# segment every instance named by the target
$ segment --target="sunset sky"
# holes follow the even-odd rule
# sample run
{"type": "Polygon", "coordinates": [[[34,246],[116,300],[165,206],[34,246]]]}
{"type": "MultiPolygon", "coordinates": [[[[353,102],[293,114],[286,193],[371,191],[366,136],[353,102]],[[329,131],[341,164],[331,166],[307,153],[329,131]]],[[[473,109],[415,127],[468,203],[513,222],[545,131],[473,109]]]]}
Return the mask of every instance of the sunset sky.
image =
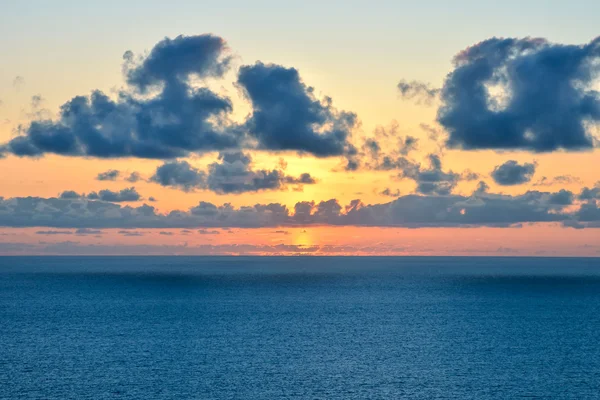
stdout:
{"type": "Polygon", "coordinates": [[[599,1],[556,1],[356,1],[249,2],[128,1],[20,1],[0,1],[0,189],[0,254],[106,254],[405,255],[600,256],[600,56],[599,1]]]}

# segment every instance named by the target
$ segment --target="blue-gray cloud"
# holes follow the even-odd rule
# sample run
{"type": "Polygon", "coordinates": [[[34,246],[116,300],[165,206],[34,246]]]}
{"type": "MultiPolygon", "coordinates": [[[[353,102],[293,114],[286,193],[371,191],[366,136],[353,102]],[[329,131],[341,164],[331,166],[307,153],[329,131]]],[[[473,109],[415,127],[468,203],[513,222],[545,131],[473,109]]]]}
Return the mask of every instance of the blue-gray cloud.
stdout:
{"type": "Polygon", "coordinates": [[[289,150],[309,153],[321,157],[347,154],[355,151],[349,141],[352,131],[358,122],[355,114],[337,110],[333,107],[331,98],[325,98],[322,102],[315,97],[313,88],[305,85],[296,69],[272,64],[255,63],[257,64],[240,67],[238,82],[252,104],[253,110],[247,125],[250,135],[258,140],[259,147],[274,150],[289,150]]]}
{"type": "Polygon", "coordinates": [[[83,195],[71,190],[66,190],[68,191],[63,191],[59,196],[59,198],[64,199],[77,199],[83,197],[83,195]]]}
{"type": "Polygon", "coordinates": [[[429,155],[430,167],[427,169],[420,168],[418,172],[413,176],[407,175],[407,177],[415,180],[417,184],[416,192],[424,194],[449,195],[455,187],[461,178],[460,174],[455,173],[452,171],[443,171],[440,156],[432,154],[429,155]]]}
{"type": "Polygon", "coordinates": [[[132,52],[128,52],[123,56],[127,62],[126,78],[129,83],[144,92],[153,87],[162,85],[175,86],[185,83],[190,76],[196,76],[201,78],[222,76],[228,69],[231,57],[223,54],[226,47],[225,41],[217,36],[208,34],[193,36],[179,36],[174,39],[166,38],[155,45],[149,55],[137,63],[132,52]]]}
{"type": "Polygon", "coordinates": [[[206,180],[206,173],[194,167],[188,161],[174,161],[170,162],[166,162],[157,168],[154,175],[149,180],[163,186],[174,187],[186,191],[190,191],[199,188],[204,188],[206,180]]]}
{"type": "Polygon", "coordinates": [[[92,192],[87,195],[87,198],[93,200],[99,200],[109,202],[127,202],[138,201],[142,199],[141,195],[137,191],[135,187],[127,188],[117,191],[113,191],[105,189],[98,192],[92,192]]]}
{"type": "Polygon", "coordinates": [[[588,187],[584,187],[578,197],[581,200],[585,201],[589,201],[600,200],[600,181],[596,183],[594,187],[590,188],[588,187]]]}
{"type": "Polygon", "coordinates": [[[530,182],[535,173],[536,167],[536,163],[528,163],[520,164],[514,160],[510,160],[496,167],[491,173],[491,176],[496,183],[504,186],[517,185],[530,182]]]}
{"type": "Polygon", "coordinates": [[[71,190],[64,191],[59,196],[60,199],[68,200],[71,199],[81,199],[86,198],[90,200],[97,200],[109,202],[129,202],[142,200],[142,196],[137,191],[135,187],[129,187],[131,188],[126,188],[119,191],[113,191],[106,189],[95,192],[91,192],[87,194],[81,193],[81,194],[71,190]]]}
{"type": "Polygon", "coordinates": [[[159,42],[146,57],[136,58],[130,51],[125,54],[125,73],[129,88],[120,92],[117,101],[96,90],[89,96],[76,96],[61,107],[60,117],[57,121],[35,120],[16,137],[4,146],[4,150],[19,156],[40,156],[46,153],[74,156],[90,156],[102,158],[120,157],[169,158],[186,155],[190,152],[210,151],[239,146],[241,136],[233,125],[223,125],[213,121],[227,115],[233,109],[230,100],[220,96],[205,87],[197,88],[189,80],[194,77],[221,76],[228,66],[230,58],[225,55],[226,47],[224,40],[213,35],[181,36],[159,42]]]}
{"type": "Polygon", "coordinates": [[[76,199],[46,198],[33,197],[0,199],[0,226],[11,227],[85,228],[90,229],[117,228],[121,229],[156,228],[162,229],[173,228],[185,229],[287,227],[317,225],[403,227],[457,227],[488,226],[505,227],[538,222],[560,222],[568,226],[594,227],[600,225],[600,212],[596,201],[573,203],[574,195],[567,191],[549,192],[531,191],[515,196],[476,191],[471,196],[453,195],[406,195],[386,203],[368,205],[356,200],[343,207],[336,199],[319,202],[299,202],[291,209],[280,203],[258,204],[236,208],[229,204],[217,205],[204,201],[187,210],[175,210],[163,215],[150,205],[134,207],[82,198],[76,199]]]}
{"type": "Polygon", "coordinates": [[[192,166],[186,161],[179,161],[167,162],[157,168],[155,173],[150,180],[161,185],[177,188],[186,191],[198,189],[212,191],[218,194],[224,194],[254,192],[265,190],[281,190],[286,189],[288,185],[298,185],[315,184],[317,180],[308,173],[304,173],[297,177],[286,175],[282,169],[267,170],[263,169],[253,169],[251,155],[241,152],[227,152],[220,153],[218,162],[211,163],[206,172],[192,166]]]}
{"type": "Polygon", "coordinates": [[[409,179],[415,181],[417,193],[429,195],[450,195],[460,180],[471,180],[475,179],[475,174],[470,171],[462,174],[451,171],[443,171],[441,159],[437,154],[429,154],[427,158],[429,162],[429,167],[424,167],[419,163],[412,161],[405,157],[400,157],[393,159],[386,156],[382,158],[376,168],[379,170],[398,170],[398,179],[409,179]]]}
{"type": "Polygon", "coordinates": [[[96,179],[100,181],[115,181],[120,175],[120,171],[116,170],[107,170],[109,171],[102,172],[97,175],[96,179]]]}
{"type": "Polygon", "coordinates": [[[557,192],[551,194],[548,199],[548,204],[556,206],[568,206],[574,204],[575,196],[573,192],[563,189],[562,189],[557,192]]]}
{"type": "Polygon", "coordinates": [[[592,87],[600,71],[600,37],[584,45],[571,45],[555,44],[538,38],[508,39],[493,38],[474,45],[459,53],[454,60],[454,70],[448,75],[441,93],[441,105],[438,111],[437,121],[449,132],[448,145],[455,148],[470,149],[520,149],[538,152],[547,152],[559,149],[572,150],[590,149],[595,145],[595,140],[586,129],[586,124],[600,122],[600,94],[592,87]]]}
{"type": "Polygon", "coordinates": [[[174,39],[166,38],[155,45],[146,56],[138,57],[128,50],[124,56],[124,74],[127,85],[114,100],[97,89],[88,96],[76,96],[62,105],[58,120],[39,117],[20,129],[20,135],[0,146],[0,155],[8,153],[23,157],[40,157],[47,153],[69,156],[106,158],[129,157],[157,159],[170,159],[214,151],[231,151],[256,148],[268,151],[295,151],[325,157],[352,153],[355,149],[350,142],[350,136],[357,123],[356,114],[335,110],[330,97],[320,100],[315,97],[313,88],[305,85],[296,69],[261,62],[240,68],[237,83],[252,105],[252,113],[245,122],[237,123],[232,121],[233,101],[204,86],[200,86],[198,78],[222,78],[232,62],[225,40],[214,35],[207,34],[192,36],[179,36],[174,39]]]}

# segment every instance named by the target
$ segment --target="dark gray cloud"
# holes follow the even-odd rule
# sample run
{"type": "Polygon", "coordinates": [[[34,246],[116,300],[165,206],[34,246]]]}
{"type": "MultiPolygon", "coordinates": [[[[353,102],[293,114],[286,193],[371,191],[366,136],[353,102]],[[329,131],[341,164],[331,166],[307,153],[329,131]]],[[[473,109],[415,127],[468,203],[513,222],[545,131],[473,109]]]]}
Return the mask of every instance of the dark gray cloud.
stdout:
{"type": "Polygon", "coordinates": [[[155,173],[149,180],[164,186],[173,187],[181,190],[188,191],[200,188],[204,188],[206,184],[206,173],[192,166],[186,161],[174,161],[170,162],[167,162],[157,168],[155,173]]]}
{"type": "Polygon", "coordinates": [[[151,178],[153,182],[187,191],[198,189],[209,190],[219,194],[223,194],[253,192],[265,190],[281,190],[286,189],[288,185],[298,185],[315,184],[317,180],[308,173],[303,173],[298,177],[288,176],[280,169],[266,170],[262,169],[258,170],[252,168],[252,159],[249,154],[241,152],[227,152],[219,154],[219,161],[210,164],[206,172],[192,166],[186,161],[178,161],[168,162],[158,167],[155,173],[151,178]]]}
{"type": "Polygon", "coordinates": [[[352,131],[358,122],[355,114],[337,110],[333,107],[331,98],[326,98],[322,101],[316,99],[313,88],[305,85],[296,69],[258,62],[254,65],[242,66],[239,71],[238,82],[252,104],[253,110],[247,125],[250,135],[258,140],[259,147],[272,150],[289,150],[309,153],[319,157],[325,157],[352,153],[354,149],[349,141],[352,131]]]}
{"type": "Polygon", "coordinates": [[[550,194],[548,198],[548,204],[555,206],[561,207],[568,206],[573,204],[575,199],[575,195],[570,191],[562,189],[557,192],[550,194]]]}
{"type": "Polygon", "coordinates": [[[588,201],[582,204],[581,204],[580,208],[576,211],[573,219],[568,221],[573,224],[573,227],[581,228],[588,227],[600,227],[600,209],[598,205],[597,201],[588,201]]]}
{"type": "Polygon", "coordinates": [[[219,194],[252,192],[264,190],[280,190],[285,189],[287,184],[298,185],[315,184],[316,180],[308,173],[303,173],[300,177],[287,176],[281,169],[265,170],[256,170],[252,168],[252,159],[250,155],[239,152],[221,153],[219,157],[220,162],[213,163],[208,166],[208,171],[206,184],[208,189],[219,194]]]}
{"type": "Polygon", "coordinates": [[[160,231],[159,234],[165,236],[172,236],[173,234],[173,232],[164,231],[160,231]]]}
{"type": "Polygon", "coordinates": [[[528,163],[520,164],[514,160],[510,160],[496,167],[491,173],[491,176],[497,184],[506,186],[523,184],[531,181],[535,173],[536,167],[536,163],[528,163]]]}
{"type": "Polygon", "coordinates": [[[429,105],[440,93],[441,89],[432,87],[430,84],[422,82],[416,81],[409,81],[403,80],[398,83],[397,87],[402,98],[418,101],[416,102],[420,103],[424,103],[429,105]]]}
{"type": "Polygon", "coordinates": [[[63,231],[51,230],[47,230],[45,231],[40,231],[34,232],[38,235],[71,235],[74,233],[70,231],[63,231]]]}
{"type": "MultiPolygon", "coordinates": [[[[467,169],[461,173],[456,173],[451,170],[445,171],[442,167],[442,162],[440,156],[436,154],[429,154],[427,158],[429,166],[426,167],[408,157],[396,153],[396,156],[380,155],[375,154],[365,166],[370,169],[381,171],[398,171],[397,179],[408,179],[416,182],[416,193],[431,195],[446,195],[450,194],[460,181],[472,181],[480,178],[479,174],[467,169]]],[[[379,193],[385,195],[393,192],[383,192],[379,193]]]]}
{"type": "Polygon", "coordinates": [[[64,199],[77,199],[82,197],[82,195],[76,192],[71,190],[69,190],[62,192],[59,196],[59,198],[64,199]]]}
{"type": "Polygon", "coordinates": [[[120,92],[117,100],[113,100],[100,91],[95,91],[89,96],[78,96],[63,104],[58,121],[36,119],[16,137],[7,143],[4,150],[19,156],[40,156],[46,153],[52,153],[69,156],[163,158],[171,158],[192,153],[239,147],[242,135],[232,124],[222,123],[232,108],[230,100],[220,96],[205,87],[198,88],[191,83],[191,77],[219,77],[228,67],[230,58],[226,56],[226,45],[222,38],[210,35],[198,35],[164,40],[158,43],[146,57],[136,58],[130,51],[125,54],[125,73],[129,88],[120,92]]]}
{"type": "Polygon", "coordinates": [[[474,194],[478,195],[482,195],[483,194],[488,193],[489,189],[490,189],[489,185],[485,182],[484,181],[480,181],[477,186],[474,192],[474,194]]]}
{"type": "MultiPolygon", "coordinates": [[[[443,171],[440,156],[431,154],[433,155],[429,155],[430,167],[427,169],[420,168],[416,176],[405,176],[415,180],[417,184],[416,192],[424,194],[445,195],[449,195],[455,187],[460,179],[460,175],[451,171],[443,171]]],[[[409,169],[408,173],[413,173],[409,169]]]]}
{"type": "Polygon", "coordinates": [[[283,180],[285,181],[283,182],[289,184],[306,185],[315,184],[318,182],[316,178],[312,177],[310,173],[303,173],[299,175],[301,176],[296,177],[290,176],[285,176],[283,180]]]}
{"type": "Polygon", "coordinates": [[[123,189],[117,192],[105,189],[98,192],[93,192],[89,193],[86,197],[91,200],[99,200],[109,202],[127,202],[138,201],[142,199],[141,195],[137,191],[134,187],[123,189]]]}
{"type": "Polygon", "coordinates": [[[470,196],[452,195],[405,195],[387,203],[367,205],[357,200],[343,207],[336,199],[319,202],[299,202],[291,209],[279,203],[259,204],[237,208],[228,203],[220,206],[204,201],[186,211],[175,210],[163,215],[150,205],[134,207],[107,202],[95,201],[84,198],[76,199],[44,198],[33,197],[0,199],[0,226],[12,227],[85,228],[92,229],[115,228],[124,229],[157,228],[162,229],[173,228],[186,229],[284,227],[319,225],[355,226],[408,227],[414,228],[425,227],[513,226],[517,224],[540,222],[561,222],[571,224],[577,222],[585,226],[596,226],[600,221],[600,212],[595,201],[590,201],[568,207],[573,201],[573,194],[567,191],[549,192],[531,191],[515,196],[476,191],[470,196]]]}
{"type": "Polygon", "coordinates": [[[594,187],[590,188],[588,187],[584,187],[578,197],[581,200],[587,201],[600,200],[600,181],[596,183],[594,187]]]}
{"type": "MultiPolygon", "coordinates": [[[[415,192],[430,195],[449,195],[463,177],[459,174],[452,171],[444,171],[440,157],[435,154],[428,155],[429,167],[425,168],[420,164],[401,157],[396,160],[391,160],[383,159],[383,164],[379,165],[379,169],[390,170],[399,170],[398,178],[414,180],[417,186],[415,192]]],[[[471,179],[470,173],[466,173],[466,178],[471,179]]]]}
{"type": "Polygon", "coordinates": [[[600,122],[600,94],[592,88],[600,70],[600,37],[585,45],[570,45],[556,44],[536,38],[512,39],[492,38],[474,45],[459,53],[454,60],[454,69],[448,76],[444,84],[441,95],[442,103],[438,111],[437,121],[450,133],[447,144],[451,147],[467,149],[520,149],[538,152],[545,152],[559,149],[576,150],[593,148],[595,142],[586,129],[586,124],[600,122]]]}
{"type": "Polygon", "coordinates": [[[81,199],[86,198],[90,200],[96,200],[108,202],[129,202],[142,200],[142,196],[137,191],[135,187],[129,187],[131,188],[126,188],[119,191],[114,191],[106,189],[95,192],[90,192],[89,194],[81,193],[81,194],[71,190],[64,191],[59,196],[60,199],[81,199]]]}
{"type": "Polygon", "coordinates": [[[114,100],[97,89],[88,96],[76,96],[61,106],[58,119],[37,117],[27,126],[21,127],[19,135],[0,147],[0,154],[10,153],[23,157],[39,157],[49,153],[67,156],[109,158],[128,157],[159,159],[170,159],[214,151],[228,151],[257,148],[270,151],[296,151],[322,157],[350,154],[356,151],[350,142],[350,136],[357,123],[356,114],[335,110],[331,98],[317,99],[313,88],[305,85],[296,69],[261,63],[241,67],[237,83],[252,105],[252,113],[245,122],[239,124],[232,121],[232,101],[199,84],[206,78],[221,78],[230,65],[231,56],[224,40],[214,35],[206,34],[194,36],[179,36],[174,39],[166,38],[155,45],[146,56],[137,57],[130,51],[125,52],[123,69],[127,85],[114,100]]]}
{"type": "Polygon", "coordinates": [[[119,178],[123,178],[123,180],[131,183],[135,183],[139,181],[144,180],[139,172],[132,172],[125,177],[121,171],[112,169],[104,172],[99,173],[96,178],[96,180],[103,181],[115,181],[119,179],[119,178]]]}
{"type": "Polygon", "coordinates": [[[116,170],[108,170],[97,175],[96,179],[100,181],[115,181],[120,175],[120,171],[116,170]]]}
{"type": "Polygon", "coordinates": [[[251,166],[252,162],[250,155],[239,152],[233,153],[223,153],[219,155],[219,161],[209,165],[206,185],[208,189],[220,194],[251,192],[263,190],[278,190],[283,187],[285,178],[284,173],[280,170],[252,170],[251,166]]]}
{"type": "Polygon", "coordinates": [[[227,46],[223,39],[214,35],[206,34],[207,35],[187,36],[180,35],[174,39],[166,38],[155,45],[147,57],[142,58],[141,62],[136,63],[133,53],[128,52],[123,56],[127,62],[126,78],[129,83],[144,92],[153,87],[163,85],[175,86],[185,81],[191,76],[196,76],[201,78],[222,76],[228,69],[231,57],[222,55],[227,46]]]}

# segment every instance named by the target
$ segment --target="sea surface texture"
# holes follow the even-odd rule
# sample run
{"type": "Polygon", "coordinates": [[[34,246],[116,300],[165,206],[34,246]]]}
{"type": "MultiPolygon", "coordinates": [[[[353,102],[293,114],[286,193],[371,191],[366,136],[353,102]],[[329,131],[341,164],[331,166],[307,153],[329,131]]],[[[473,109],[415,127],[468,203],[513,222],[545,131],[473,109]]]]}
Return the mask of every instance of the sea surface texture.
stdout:
{"type": "Polygon", "coordinates": [[[470,258],[164,257],[5,257],[0,259],[0,399],[331,399],[600,399],[600,259],[470,258]]]}

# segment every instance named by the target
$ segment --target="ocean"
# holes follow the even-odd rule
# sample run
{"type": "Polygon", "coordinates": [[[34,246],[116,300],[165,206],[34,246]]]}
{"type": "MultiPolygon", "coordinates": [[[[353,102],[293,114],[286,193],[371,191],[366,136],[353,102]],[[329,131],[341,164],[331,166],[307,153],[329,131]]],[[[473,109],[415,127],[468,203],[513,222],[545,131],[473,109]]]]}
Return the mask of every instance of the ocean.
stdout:
{"type": "Polygon", "coordinates": [[[600,258],[332,257],[0,257],[0,399],[434,399],[600,399],[600,258]]]}

